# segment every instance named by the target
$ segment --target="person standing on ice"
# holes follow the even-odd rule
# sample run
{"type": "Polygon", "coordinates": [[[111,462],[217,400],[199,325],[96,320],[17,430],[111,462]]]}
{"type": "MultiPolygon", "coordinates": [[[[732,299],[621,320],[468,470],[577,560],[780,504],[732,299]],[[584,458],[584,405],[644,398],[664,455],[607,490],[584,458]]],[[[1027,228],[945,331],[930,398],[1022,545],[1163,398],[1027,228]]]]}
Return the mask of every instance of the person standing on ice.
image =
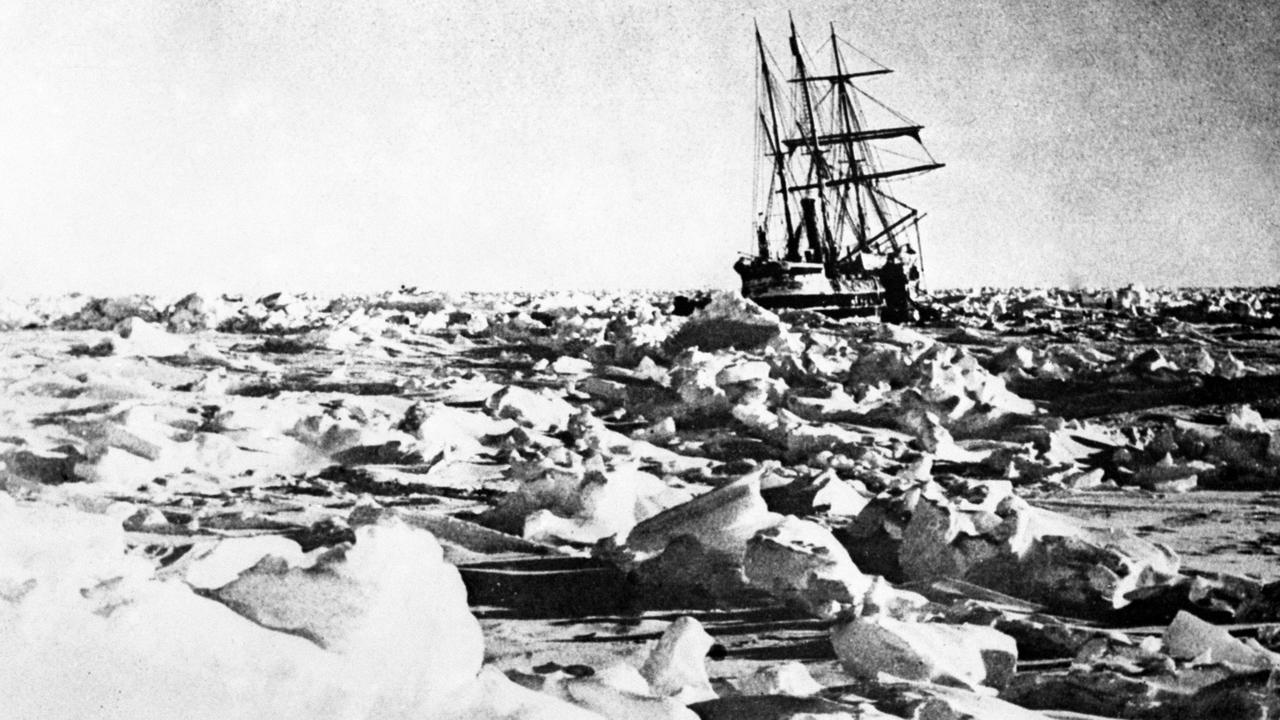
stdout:
{"type": "Polygon", "coordinates": [[[908,273],[900,253],[895,250],[889,257],[879,272],[879,277],[883,290],[884,307],[882,313],[882,320],[894,323],[902,323],[911,319],[910,297],[908,290],[908,273]]]}

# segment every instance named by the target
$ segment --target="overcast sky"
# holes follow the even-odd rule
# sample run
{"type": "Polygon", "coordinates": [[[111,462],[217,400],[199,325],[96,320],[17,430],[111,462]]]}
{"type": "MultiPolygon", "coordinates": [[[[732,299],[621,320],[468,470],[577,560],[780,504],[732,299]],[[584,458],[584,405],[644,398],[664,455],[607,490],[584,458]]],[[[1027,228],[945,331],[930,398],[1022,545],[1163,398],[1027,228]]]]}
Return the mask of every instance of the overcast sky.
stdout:
{"type": "MultiPolygon", "coordinates": [[[[755,67],[751,21],[756,20],[779,58],[785,53],[786,4],[759,2],[415,2],[411,0],[6,0],[0,4],[0,286],[2,294],[378,289],[405,284],[452,289],[734,286],[734,254],[750,249],[755,67]]],[[[932,286],[1064,284],[1275,284],[1280,271],[1280,5],[1274,2],[984,0],[881,0],[860,3],[810,2],[795,6],[797,24],[816,49],[832,20],[843,37],[897,72],[866,81],[871,92],[925,126],[924,140],[946,169],[895,185],[896,194],[922,210],[927,276],[932,286]]]]}

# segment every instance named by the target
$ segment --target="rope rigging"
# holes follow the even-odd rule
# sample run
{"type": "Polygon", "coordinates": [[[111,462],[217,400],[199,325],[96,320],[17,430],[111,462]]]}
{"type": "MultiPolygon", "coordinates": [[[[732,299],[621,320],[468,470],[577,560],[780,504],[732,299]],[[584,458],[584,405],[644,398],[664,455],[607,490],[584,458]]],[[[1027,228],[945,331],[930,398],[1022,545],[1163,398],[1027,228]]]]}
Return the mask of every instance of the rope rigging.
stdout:
{"type": "MultiPolygon", "coordinates": [[[[777,238],[777,196],[816,199],[823,210],[817,217],[825,240],[833,249],[862,246],[873,240],[877,250],[887,244],[898,247],[893,235],[909,230],[916,211],[885,192],[881,185],[892,179],[922,173],[940,166],[918,136],[921,126],[853,83],[852,78],[890,72],[888,67],[834,33],[817,48],[833,56],[824,64],[817,63],[793,28],[792,45],[796,73],[787,75],[775,55],[760,41],[756,77],[761,108],[768,99],[772,121],[760,110],[755,126],[756,163],[753,176],[754,205],[771,237],[777,238]],[[902,126],[868,124],[864,102],[884,112],[902,126]],[[873,65],[875,69],[850,71],[840,60],[840,49],[848,49],[864,60],[855,60],[855,66],[873,65]],[[921,150],[916,154],[884,145],[902,137],[913,141],[921,150]]],[[[801,234],[804,220],[789,221],[790,233],[801,234]]]]}

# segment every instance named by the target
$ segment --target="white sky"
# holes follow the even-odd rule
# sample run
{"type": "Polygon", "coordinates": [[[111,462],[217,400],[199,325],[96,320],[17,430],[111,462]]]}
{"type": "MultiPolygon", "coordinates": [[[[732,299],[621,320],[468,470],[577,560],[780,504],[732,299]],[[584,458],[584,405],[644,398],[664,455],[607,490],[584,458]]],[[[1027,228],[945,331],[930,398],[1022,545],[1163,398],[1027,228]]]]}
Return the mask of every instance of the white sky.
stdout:
{"type": "MultiPolygon", "coordinates": [[[[734,253],[750,249],[755,64],[751,21],[757,18],[776,56],[785,53],[786,4],[766,2],[412,2],[408,0],[62,0],[5,0],[0,15],[0,294],[387,289],[402,283],[446,289],[734,286],[734,253]]],[[[813,2],[797,8],[797,23],[815,48],[832,20],[843,37],[898,72],[869,82],[871,92],[925,126],[925,142],[947,169],[897,185],[900,197],[929,214],[923,225],[928,279],[933,286],[1060,283],[1273,284],[1280,273],[1280,11],[1267,2],[1106,2],[884,0],[874,3],[813,2]]]]}

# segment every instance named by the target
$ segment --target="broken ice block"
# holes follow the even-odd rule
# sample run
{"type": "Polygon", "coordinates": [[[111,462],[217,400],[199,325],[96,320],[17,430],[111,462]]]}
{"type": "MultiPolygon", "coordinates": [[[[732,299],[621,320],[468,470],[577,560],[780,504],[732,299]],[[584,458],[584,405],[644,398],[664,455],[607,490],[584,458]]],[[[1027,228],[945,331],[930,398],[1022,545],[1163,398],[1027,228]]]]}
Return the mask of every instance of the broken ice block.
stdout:
{"type": "Polygon", "coordinates": [[[1017,661],[1017,647],[1014,639],[988,626],[904,622],[881,616],[858,618],[833,628],[831,638],[835,651],[846,671],[857,677],[874,678],[881,672],[908,680],[929,681],[954,681],[968,686],[985,685],[1002,688],[1012,677],[1017,661]]]}
{"type": "Polygon", "coordinates": [[[704,660],[714,641],[697,620],[686,616],[678,619],[667,628],[641,669],[641,673],[648,681],[655,695],[659,697],[675,697],[686,704],[703,700],[713,699],[718,696],[711,687],[704,660]]]}
{"type": "Polygon", "coordinates": [[[737,690],[744,695],[784,695],[801,697],[813,695],[823,690],[823,686],[814,680],[804,665],[794,660],[781,664],[762,668],[737,683],[737,690]]]}
{"type": "Polygon", "coordinates": [[[871,579],[860,572],[845,549],[827,529],[813,522],[787,516],[779,524],[758,533],[748,542],[743,564],[748,583],[778,597],[792,600],[819,617],[833,617],[841,610],[852,606],[857,613],[863,597],[871,587],[871,579]]]}

